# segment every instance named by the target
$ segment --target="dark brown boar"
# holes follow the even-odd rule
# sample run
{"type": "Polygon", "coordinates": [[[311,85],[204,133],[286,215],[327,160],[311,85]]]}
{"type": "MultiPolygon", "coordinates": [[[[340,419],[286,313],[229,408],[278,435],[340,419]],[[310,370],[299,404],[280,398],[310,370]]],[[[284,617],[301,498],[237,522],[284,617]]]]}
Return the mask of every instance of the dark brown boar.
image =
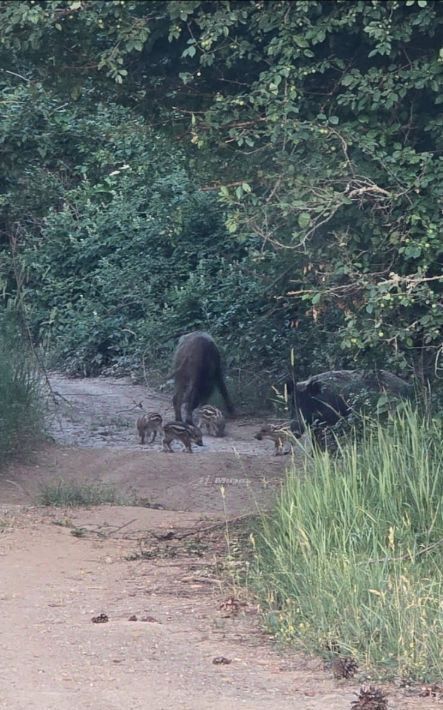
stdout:
{"type": "Polygon", "coordinates": [[[372,371],[358,370],[334,370],[315,375],[304,381],[295,383],[291,381],[287,381],[291,419],[291,429],[296,437],[301,436],[305,430],[307,425],[312,425],[316,421],[323,427],[333,427],[340,418],[349,416],[352,410],[352,399],[363,392],[376,393],[387,393],[391,399],[412,397],[413,387],[396,375],[384,370],[372,371]]]}
{"type": "Polygon", "coordinates": [[[184,405],[186,423],[193,424],[192,413],[200,404],[205,404],[217,386],[223,398],[228,412],[232,415],[234,410],[222,374],[220,353],[212,337],[204,332],[196,331],[185,335],[180,338],[173,360],[173,372],[175,380],[175,391],[173,402],[176,420],[182,422],[182,406],[184,405]]]}

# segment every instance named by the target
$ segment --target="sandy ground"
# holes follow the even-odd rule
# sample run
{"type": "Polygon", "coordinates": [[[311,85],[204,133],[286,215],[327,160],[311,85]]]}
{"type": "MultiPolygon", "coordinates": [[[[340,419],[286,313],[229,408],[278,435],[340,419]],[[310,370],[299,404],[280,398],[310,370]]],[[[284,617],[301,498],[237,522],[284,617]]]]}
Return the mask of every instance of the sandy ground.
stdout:
{"type": "MultiPolygon", "coordinates": [[[[135,434],[136,404],[143,401],[145,408],[172,419],[170,397],[120,379],[70,380],[54,374],[50,378],[59,403],[51,418],[52,443],[35,452],[28,463],[11,465],[0,477],[0,708],[10,710],[171,710],[233,710],[241,707],[253,710],[349,710],[360,680],[336,681],[320,661],[277,649],[261,628],[259,611],[241,589],[235,588],[220,571],[228,546],[220,522],[269,506],[281,482],[289,457],[273,457],[273,444],[252,439],[260,422],[239,419],[229,423],[225,439],[205,438],[205,446],[190,455],[177,450],[172,454],[162,453],[160,442],[141,447],[135,434]],[[38,508],[35,498],[43,484],[60,480],[111,483],[123,496],[138,500],[135,506],[103,506],[87,509],[38,508]],[[233,595],[243,603],[232,611],[222,604],[233,595]],[[92,623],[92,618],[104,613],[108,618],[107,623],[92,623]],[[229,663],[214,664],[214,658],[224,657],[229,663]],[[189,534],[195,528],[205,529],[200,535],[189,534]]],[[[390,708],[400,710],[437,707],[437,699],[410,697],[391,686],[388,690],[390,708]]]]}

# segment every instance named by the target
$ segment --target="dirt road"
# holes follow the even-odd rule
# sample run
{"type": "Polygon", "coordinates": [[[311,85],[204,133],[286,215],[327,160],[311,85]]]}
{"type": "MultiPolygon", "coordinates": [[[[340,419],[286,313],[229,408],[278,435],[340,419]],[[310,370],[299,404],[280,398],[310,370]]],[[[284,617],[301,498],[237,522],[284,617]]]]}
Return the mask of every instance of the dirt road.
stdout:
{"type": "MultiPolygon", "coordinates": [[[[146,408],[171,417],[170,398],[119,379],[70,380],[53,374],[51,381],[60,403],[53,415],[50,429],[55,442],[34,453],[30,463],[10,466],[0,477],[0,708],[10,710],[165,710],[228,710],[241,707],[250,710],[348,710],[360,683],[333,680],[320,661],[276,650],[260,627],[258,610],[240,591],[222,582],[217,565],[227,551],[225,537],[213,526],[219,521],[269,505],[282,479],[287,457],[272,457],[273,443],[253,440],[257,422],[237,420],[229,424],[227,438],[219,440],[207,436],[204,447],[191,455],[179,452],[163,454],[160,443],[143,447],[136,440],[134,402],[143,401],[146,408]],[[35,499],[43,483],[60,480],[111,483],[124,496],[138,500],[139,506],[102,506],[90,509],[38,508],[35,499]],[[222,603],[233,594],[246,603],[233,613],[222,603]],[[176,539],[195,526],[206,527],[208,534],[176,539]],[[109,618],[106,623],[93,623],[91,619],[103,613],[109,618]],[[222,656],[230,663],[212,662],[222,656]]],[[[435,707],[435,700],[406,698],[400,691],[389,688],[390,707],[402,710],[435,707]]]]}

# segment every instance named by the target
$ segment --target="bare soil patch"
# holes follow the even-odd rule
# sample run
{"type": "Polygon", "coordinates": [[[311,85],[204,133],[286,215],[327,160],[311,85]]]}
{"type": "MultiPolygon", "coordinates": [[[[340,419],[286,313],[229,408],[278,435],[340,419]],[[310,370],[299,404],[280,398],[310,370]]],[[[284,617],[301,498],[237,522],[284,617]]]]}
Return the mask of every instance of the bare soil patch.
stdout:
{"type": "MultiPolygon", "coordinates": [[[[214,527],[218,522],[269,506],[281,482],[288,457],[272,457],[273,443],[253,440],[258,422],[241,419],[229,422],[226,439],[205,438],[205,447],[192,453],[163,454],[160,442],[142,448],[136,436],[134,402],[144,401],[145,407],[172,419],[170,398],[119,379],[72,380],[53,374],[52,386],[61,396],[50,427],[55,442],[35,452],[30,462],[12,465],[0,476],[0,629],[2,660],[0,671],[0,707],[9,710],[133,710],[182,708],[187,710],[274,709],[315,710],[348,710],[360,683],[335,680],[319,660],[276,649],[259,625],[259,610],[243,595],[240,606],[230,615],[229,597],[244,593],[225,584],[217,567],[227,551],[223,528],[214,527]],[[109,483],[139,501],[137,506],[103,506],[87,509],[37,508],[34,501],[41,483],[60,480],[109,483]],[[205,528],[205,534],[180,536],[194,529],[205,528]],[[102,613],[109,618],[104,624],[91,621],[102,613]],[[223,657],[230,663],[212,662],[223,657]]],[[[416,710],[437,705],[438,700],[406,697],[402,691],[389,688],[391,708],[416,710]]]]}

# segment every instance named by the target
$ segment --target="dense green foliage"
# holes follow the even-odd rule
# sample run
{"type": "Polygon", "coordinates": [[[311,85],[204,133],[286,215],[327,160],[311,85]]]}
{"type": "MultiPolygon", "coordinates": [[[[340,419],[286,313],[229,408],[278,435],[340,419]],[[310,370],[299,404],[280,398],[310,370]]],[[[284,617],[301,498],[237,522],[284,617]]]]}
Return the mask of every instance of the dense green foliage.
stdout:
{"type": "Polygon", "coordinates": [[[0,466],[17,454],[24,454],[35,442],[42,437],[43,425],[42,393],[38,376],[32,364],[34,361],[27,349],[23,347],[23,340],[10,314],[3,314],[0,320],[0,400],[1,404],[0,415],[0,466]]]}
{"type": "Polygon", "coordinates": [[[441,271],[443,247],[439,230],[441,177],[441,61],[439,35],[443,14],[442,4],[430,0],[333,2],[159,1],[47,0],[3,4],[0,10],[0,45],[2,108],[0,131],[4,168],[0,189],[2,263],[0,277],[7,299],[17,298],[34,335],[71,371],[91,373],[114,364],[130,368],[144,360],[147,367],[167,371],[169,354],[179,335],[197,326],[209,329],[224,345],[232,373],[263,373],[269,382],[285,369],[290,349],[294,347],[297,375],[343,366],[385,366],[431,379],[441,371],[441,271]]]}
{"type": "Polygon", "coordinates": [[[424,420],[407,408],[386,426],[368,426],[359,446],[344,447],[340,458],[316,452],[302,475],[298,468],[289,476],[272,517],[264,519],[256,538],[257,550],[255,583],[267,613],[268,621],[275,633],[305,648],[326,654],[328,649],[355,657],[361,666],[406,678],[440,679],[443,636],[441,608],[443,585],[441,550],[443,538],[443,464],[441,456],[442,422],[424,420]]]}

